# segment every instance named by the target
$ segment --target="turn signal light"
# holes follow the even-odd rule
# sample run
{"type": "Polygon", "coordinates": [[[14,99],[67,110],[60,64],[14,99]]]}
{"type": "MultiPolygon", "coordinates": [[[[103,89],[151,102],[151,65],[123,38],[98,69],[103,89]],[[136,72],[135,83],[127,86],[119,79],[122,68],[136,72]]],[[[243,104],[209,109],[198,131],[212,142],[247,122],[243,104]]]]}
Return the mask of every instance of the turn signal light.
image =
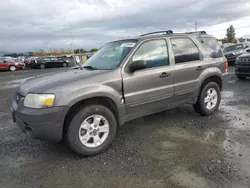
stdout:
{"type": "Polygon", "coordinates": [[[226,62],[225,66],[226,72],[228,72],[228,68],[229,64],[228,66],[228,60],[226,60],[226,62]]]}

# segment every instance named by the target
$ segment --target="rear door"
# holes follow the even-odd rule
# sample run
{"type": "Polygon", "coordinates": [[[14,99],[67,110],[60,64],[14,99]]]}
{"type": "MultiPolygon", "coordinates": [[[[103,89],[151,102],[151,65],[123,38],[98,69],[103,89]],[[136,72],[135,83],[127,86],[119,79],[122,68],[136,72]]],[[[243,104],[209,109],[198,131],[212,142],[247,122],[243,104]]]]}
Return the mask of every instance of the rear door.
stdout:
{"type": "Polygon", "coordinates": [[[173,96],[173,87],[174,71],[173,66],[170,65],[168,48],[166,41],[163,37],[162,39],[155,39],[146,41],[141,44],[136,50],[132,56],[129,62],[130,63],[137,60],[144,60],[146,63],[146,69],[136,71],[133,73],[131,73],[125,69],[122,73],[124,93],[126,106],[127,114],[134,118],[144,115],[153,113],[161,110],[171,105],[171,100],[173,96]]]}
{"type": "Polygon", "coordinates": [[[51,59],[52,58],[46,57],[42,59],[41,63],[45,63],[45,66],[48,67],[53,67],[53,63],[51,59]]]}
{"type": "Polygon", "coordinates": [[[174,70],[175,68],[174,87],[174,95],[175,93],[174,101],[176,102],[185,101],[186,99],[190,99],[196,97],[197,93],[197,90],[199,86],[199,81],[198,79],[200,75],[204,68],[203,65],[203,58],[196,44],[188,37],[175,37],[170,39],[170,41],[174,58],[175,63],[174,70]]]}

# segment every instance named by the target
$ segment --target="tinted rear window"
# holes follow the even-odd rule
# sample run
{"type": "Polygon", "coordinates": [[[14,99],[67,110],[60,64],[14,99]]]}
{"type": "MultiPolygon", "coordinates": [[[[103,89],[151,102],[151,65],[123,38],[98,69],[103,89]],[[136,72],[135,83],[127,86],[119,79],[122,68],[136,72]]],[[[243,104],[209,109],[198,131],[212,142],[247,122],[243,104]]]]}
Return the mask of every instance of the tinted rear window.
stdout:
{"type": "Polygon", "coordinates": [[[207,37],[200,37],[199,39],[203,46],[205,50],[205,56],[214,58],[218,58],[223,57],[223,52],[220,46],[215,38],[207,37]]]}
{"type": "Polygon", "coordinates": [[[172,46],[175,57],[175,62],[176,64],[181,63],[196,61],[200,60],[199,51],[195,44],[193,42],[190,38],[172,38],[171,41],[172,46]]]}

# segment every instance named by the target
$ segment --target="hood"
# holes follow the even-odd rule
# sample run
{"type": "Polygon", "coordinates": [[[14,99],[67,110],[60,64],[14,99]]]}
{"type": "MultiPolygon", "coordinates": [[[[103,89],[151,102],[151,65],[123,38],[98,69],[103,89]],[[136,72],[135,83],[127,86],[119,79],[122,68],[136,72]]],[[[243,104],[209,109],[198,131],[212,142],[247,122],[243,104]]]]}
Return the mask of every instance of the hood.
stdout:
{"type": "Polygon", "coordinates": [[[245,53],[240,56],[239,57],[245,58],[243,57],[248,58],[250,58],[250,53],[245,53]]]}
{"type": "Polygon", "coordinates": [[[44,76],[34,78],[27,81],[21,85],[19,89],[19,93],[24,96],[26,96],[28,92],[39,93],[43,93],[54,88],[59,87],[65,85],[65,86],[72,83],[72,82],[81,80],[97,75],[98,75],[108,71],[106,70],[88,70],[86,69],[82,70],[78,69],[80,70],[72,70],[56,73],[51,73],[47,74],[44,76]]]}

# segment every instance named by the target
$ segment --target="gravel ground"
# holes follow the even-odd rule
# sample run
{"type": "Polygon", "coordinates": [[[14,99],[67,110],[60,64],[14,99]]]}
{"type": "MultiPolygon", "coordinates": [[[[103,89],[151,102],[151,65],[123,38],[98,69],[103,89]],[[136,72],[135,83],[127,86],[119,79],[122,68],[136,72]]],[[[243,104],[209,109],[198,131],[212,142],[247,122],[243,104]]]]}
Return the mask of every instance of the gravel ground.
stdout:
{"type": "Polygon", "coordinates": [[[116,187],[146,187],[195,188],[211,188],[215,187],[238,188],[249,188],[250,182],[250,94],[250,80],[240,81],[233,74],[225,81],[221,105],[217,113],[210,117],[203,117],[195,113],[191,106],[185,106],[135,120],[128,123],[121,128],[111,148],[103,154],[88,158],[80,158],[72,153],[63,145],[37,141],[30,138],[19,130],[16,125],[12,122],[9,108],[11,104],[10,98],[16,87],[29,78],[53,72],[65,71],[64,67],[55,69],[36,70],[25,70],[14,72],[0,72],[0,178],[0,187],[6,188],[21,187],[41,187],[45,188],[52,187],[105,187],[109,188],[116,187]]]}

